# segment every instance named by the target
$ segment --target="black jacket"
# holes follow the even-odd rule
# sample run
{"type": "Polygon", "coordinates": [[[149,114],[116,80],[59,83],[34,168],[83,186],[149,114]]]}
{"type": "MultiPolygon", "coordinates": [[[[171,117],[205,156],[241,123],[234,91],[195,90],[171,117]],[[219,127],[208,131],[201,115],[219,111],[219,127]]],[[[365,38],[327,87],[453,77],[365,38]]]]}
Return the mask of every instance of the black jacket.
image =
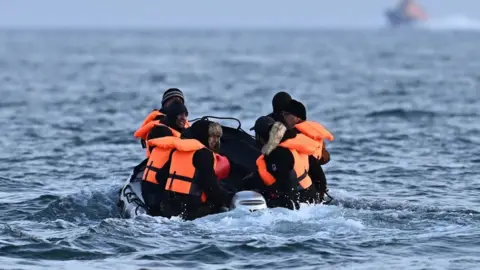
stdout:
{"type": "MultiPolygon", "coordinates": [[[[257,190],[266,198],[268,207],[283,207],[291,209],[299,207],[298,202],[317,202],[319,197],[316,188],[319,185],[315,182],[320,182],[322,177],[319,172],[320,166],[313,157],[309,158],[309,162],[310,168],[308,173],[312,180],[312,186],[305,190],[298,191],[298,184],[294,169],[294,157],[288,148],[277,146],[272,152],[264,156],[267,170],[276,180],[275,184],[269,187],[265,185],[257,172],[252,174],[244,180],[243,190],[257,190]]],[[[290,129],[281,140],[284,141],[295,137],[297,133],[290,129]]]]}

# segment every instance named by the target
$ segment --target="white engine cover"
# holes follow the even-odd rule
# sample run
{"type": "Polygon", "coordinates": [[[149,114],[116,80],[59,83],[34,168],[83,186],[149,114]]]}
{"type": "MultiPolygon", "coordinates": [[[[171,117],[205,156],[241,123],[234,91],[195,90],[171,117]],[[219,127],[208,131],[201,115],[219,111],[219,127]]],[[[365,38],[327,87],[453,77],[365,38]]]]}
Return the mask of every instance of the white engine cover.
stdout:
{"type": "Polygon", "coordinates": [[[266,201],[262,195],[257,192],[253,191],[241,191],[236,193],[232,199],[230,209],[234,209],[238,208],[243,209],[250,211],[254,211],[267,208],[266,201]]]}

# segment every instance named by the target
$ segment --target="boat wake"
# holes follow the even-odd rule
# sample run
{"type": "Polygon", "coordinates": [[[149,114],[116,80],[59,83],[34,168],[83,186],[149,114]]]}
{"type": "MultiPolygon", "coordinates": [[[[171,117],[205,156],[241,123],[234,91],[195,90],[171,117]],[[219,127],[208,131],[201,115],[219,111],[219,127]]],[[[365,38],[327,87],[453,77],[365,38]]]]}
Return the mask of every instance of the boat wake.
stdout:
{"type": "Polygon", "coordinates": [[[420,27],[431,30],[476,30],[476,31],[480,30],[480,20],[475,19],[461,14],[453,14],[455,15],[450,15],[446,17],[440,18],[435,19],[434,17],[427,22],[423,23],[420,27]]]}

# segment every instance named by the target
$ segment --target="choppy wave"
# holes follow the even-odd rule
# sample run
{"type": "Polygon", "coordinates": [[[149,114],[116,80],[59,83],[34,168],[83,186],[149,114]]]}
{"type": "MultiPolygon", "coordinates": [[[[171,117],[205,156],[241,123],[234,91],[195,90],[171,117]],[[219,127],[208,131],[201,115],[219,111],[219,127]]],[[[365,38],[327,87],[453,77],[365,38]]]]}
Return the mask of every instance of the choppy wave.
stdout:
{"type": "Polygon", "coordinates": [[[0,138],[0,255],[3,269],[132,269],[147,268],[238,269],[304,268],[373,269],[431,269],[446,268],[475,269],[480,262],[475,250],[479,245],[480,203],[477,194],[480,189],[479,144],[478,68],[477,35],[467,32],[456,34],[426,31],[399,31],[394,34],[372,31],[331,31],[243,32],[239,35],[215,30],[205,35],[181,32],[152,30],[144,32],[34,31],[0,32],[1,85],[0,122],[3,132],[0,138]],[[116,206],[119,189],[132,168],[144,158],[144,150],[132,135],[146,114],[159,107],[163,90],[169,87],[179,87],[184,91],[191,118],[210,115],[239,117],[245,130],[251,127],[257,117],[271,112],[271,98],[278,90],[286,90],[306,104],[309,119],[319,121],[333,132],[336,140],[327,144],[332,160],[324,166],[334,203],[328,206],[302,206],[301,210],[271,209],[257,213],[228,212],[191,221],[144,216],[121,220],[116,206]]]}
{"type": "Polygon", "coordinates": [[[375,111],[367,114],[366,117],[395,117],[409,119],[417,118],[422,117],[430,117],[428,118],[435,117],[437,114],[434,112],[418,110],[393,109],[387,109],[385,110],[375,111]]]}

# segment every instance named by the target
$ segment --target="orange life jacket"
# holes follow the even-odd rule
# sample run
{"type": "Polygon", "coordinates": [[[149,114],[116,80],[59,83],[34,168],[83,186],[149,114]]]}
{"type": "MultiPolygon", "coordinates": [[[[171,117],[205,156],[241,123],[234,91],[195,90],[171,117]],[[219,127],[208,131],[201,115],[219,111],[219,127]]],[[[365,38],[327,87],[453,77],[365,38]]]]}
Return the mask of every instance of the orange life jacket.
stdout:
{"type": "MultiPolygon", "coordinates": [[[[156,177],[157,172],[170,160],[170,166],[166,183],[165,190],[182,194],[186,194],[200,197],[202,202],[206,202],[207,196],[198,186],[195,182],[195,172],[196,170],[193,164],[193,156],[197,150],[204,148],[204,145],[197,140],[193,139],[181,139],[177,137],[170,136],[149,140],[147,143],[155,147],[149,159],[142,179],[151,183],[158,184],[156,177]]],[[[216,160],[214,156],[214,168],[216,165],[216,160]]]]}
{"type": "Polygon", "coordinates": [[[323,140],[325,139],[330,141],[334,141],[334,136],[323,126],[319,123],[312,121],[303,121],[303,122],[296,124],[295,127],[297,129],[303,134],[308,137],[320,143],[320,148],[312,154],[315,158],[320,159],[322,156],[324,142],[323,140]]]}
{"type": "MultiPolygon", "coordinates": [[[[173,134],[174,137],[180,137],[181,133],[174,129],[167,126],[163,124],[158,120],[154,120],[156,121],[151,121],[147,123],[138,129],[134,134],[135,137],[147,141],[148,135],[151,130],[156,126],[164,126],[168,128],[173,134]]],[[[146,147],[146,157],[148,158],[150,155],[150,148],[151,148],[147,142],[146,147]]]]}
{"type": "MultiPolygon", "coordinates": [[[[296,138],[288,139],[278,145],[289,149],[292,154],[294,158],[294,169],[298,183],[298,187],[300,190],[309,188],[312,184],[312,180],[308,174],[309,168],[309,163],[308,156],[316,152],[320,148],[321,150],[321,144],[318,142],[302,134],[297,134],[296,138]]],[[[262,180],[266,186],[272,186],[276,181],[275,177],[268,172],[265,160],[263,155],[261,155],[256,162],[258,172],[262,180]]]]}
{"type": "Polygon", "coordinates": [[[166,115],[158,110],[153,110],[144,120],[140,128],[147,124],[148,123],[154,120],[158,116],[164,116],[166,115]]]}
{"type": "MultiPolygon", "coordinates": [[[[141,129],[144,126],[150,122],[155,120],[158,116],[165,116],[167,115],[163,113],[158,110],[153,110],[144,120],[140,127],[137,131],[141,129]]],[[[187,128],[191,126],[187,119],[185,126],[185,128],[187,128]]],[[[135,137],[137,137],[136,135],[135,137]]]]}
{"type": "MultiPolygon", "coordinates": [[[[134,135],[135,137],[140,138],[137,134],[139,132],[141,132],[142,128],[146,125],[153,121],[160,121],[154,119],[158,117],[159,116],[166,116],[165,114],[157,110],[153,110],[144,120],[140,127],[137,130],[134,135]]],[[[191,126],[187,119],[185,126],[185,128],[187,128],[191,126]]]]}

